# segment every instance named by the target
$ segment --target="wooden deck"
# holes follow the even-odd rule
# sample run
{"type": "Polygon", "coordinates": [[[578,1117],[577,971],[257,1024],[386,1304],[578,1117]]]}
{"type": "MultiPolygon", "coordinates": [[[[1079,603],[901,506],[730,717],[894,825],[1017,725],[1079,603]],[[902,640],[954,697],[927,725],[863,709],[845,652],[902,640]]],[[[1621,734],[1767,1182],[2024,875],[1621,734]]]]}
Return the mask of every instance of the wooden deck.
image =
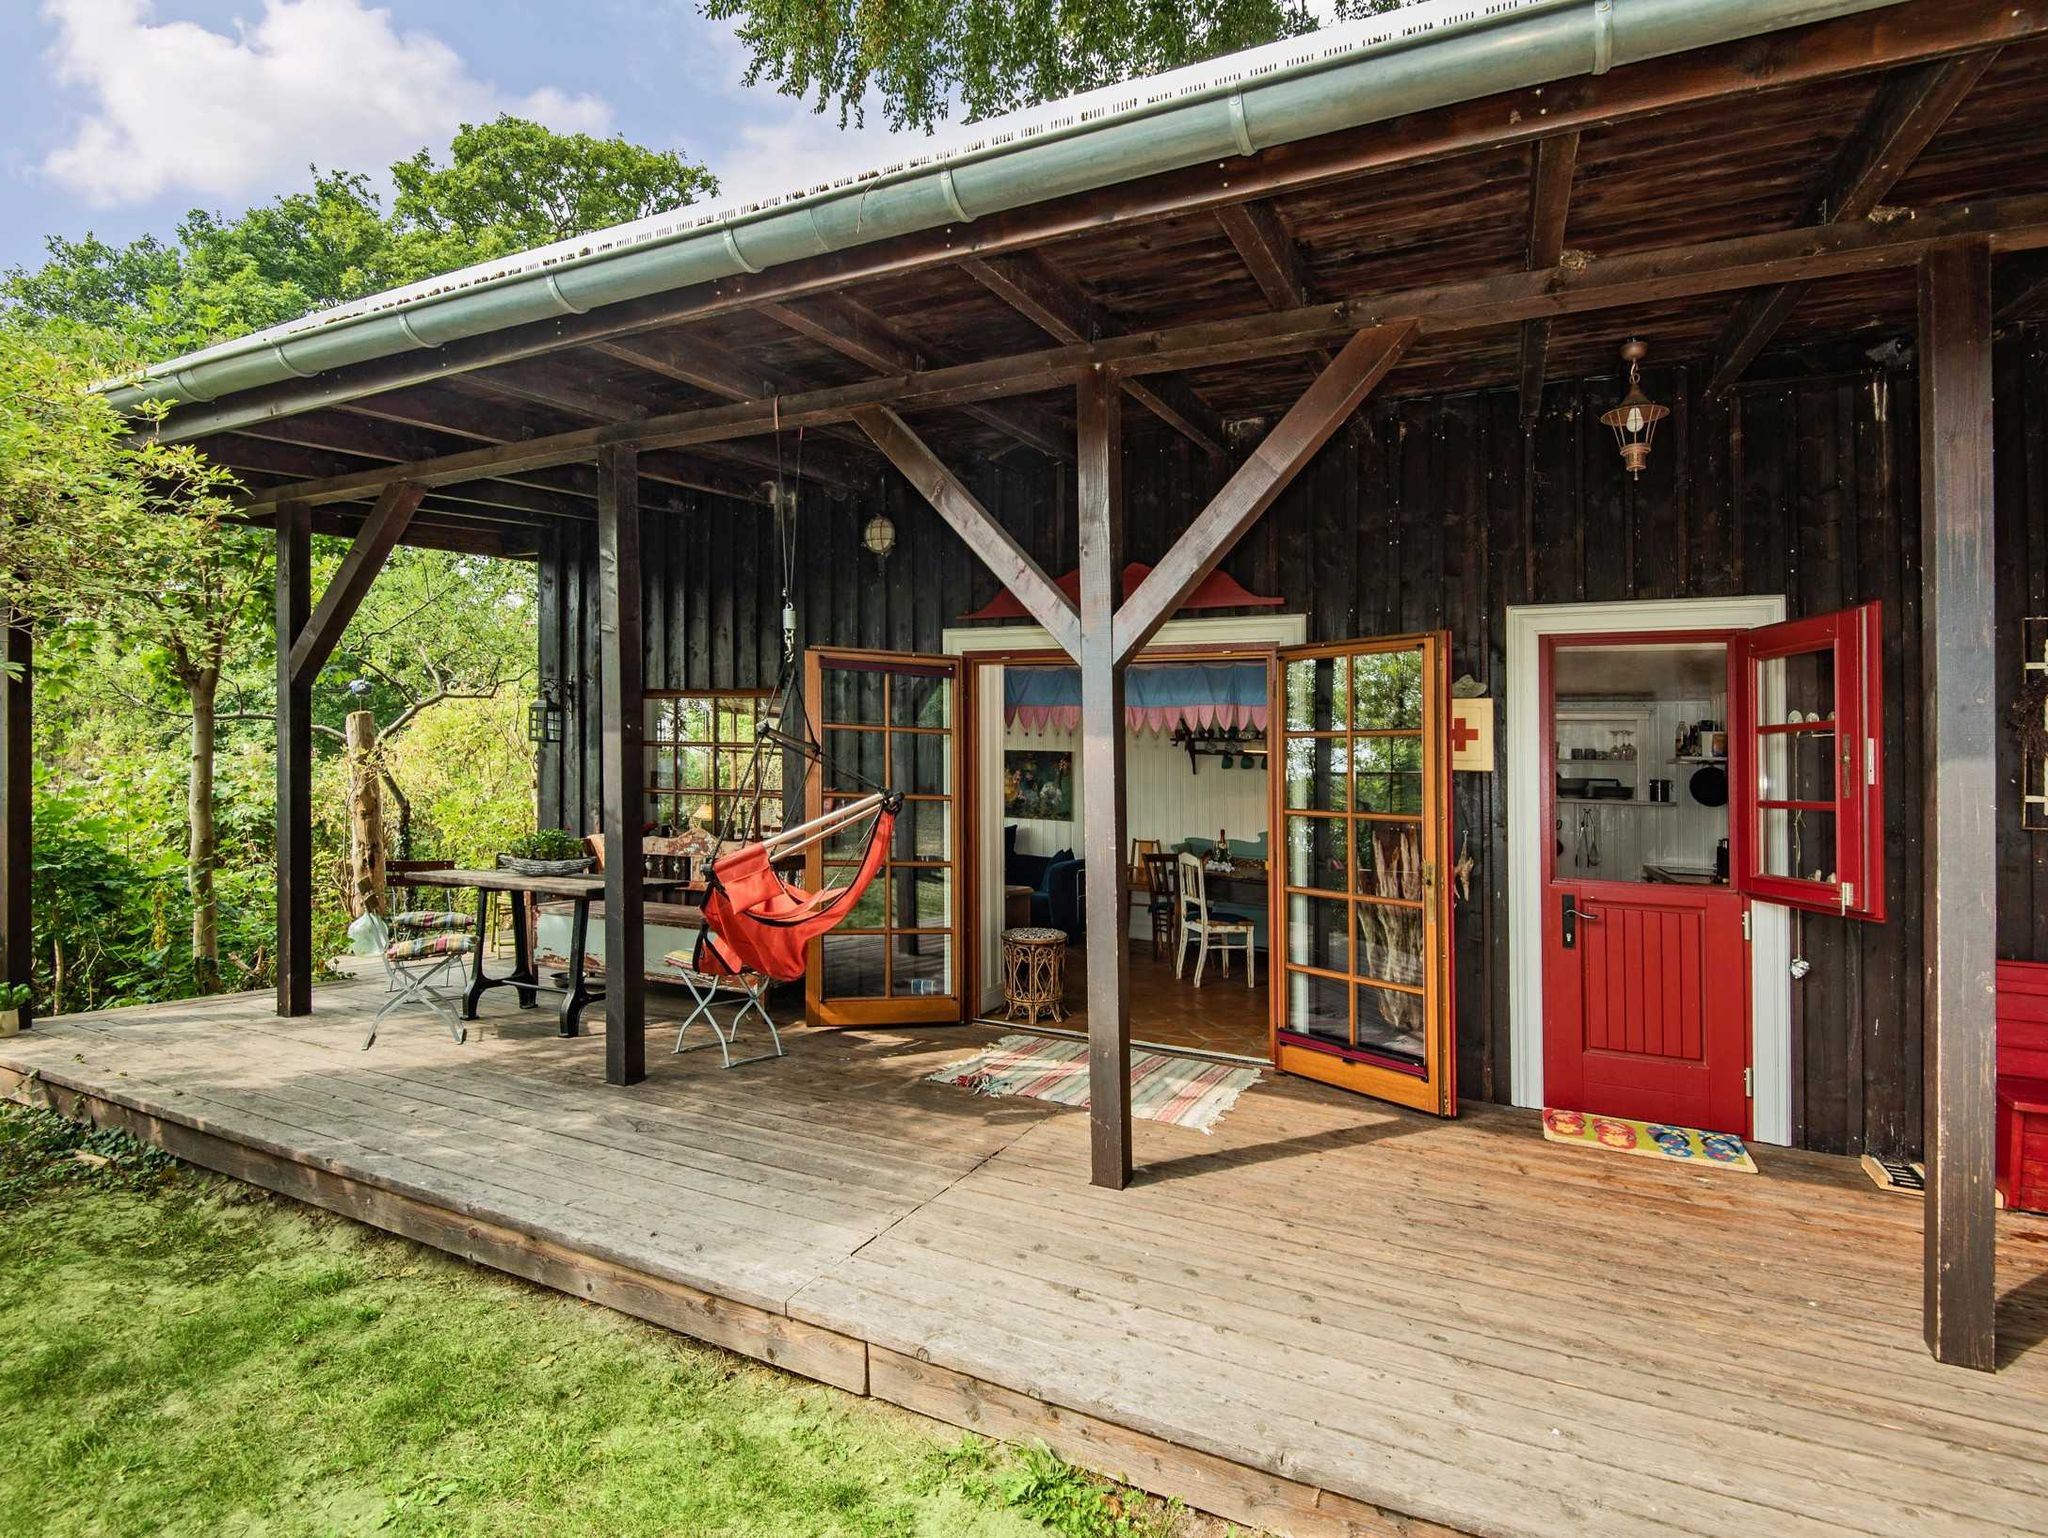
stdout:
{"type": "Polygon", "coordinates": [[[1919,1340],[1919,1204],[1875,1192],[1850,1163],[1763,1151],[1758,1178],[1545,1146],[1528,1116],[1489,1111],[1447,1125],[1295,1081],[1267,1082],[1246,1095],[1213,1137],[1139,1123],[1140,1183],[1122,1194],[1088,1187],[1086,1117],[919,1082],[988,1032],[790,1033],[790,1059],[722,1072],[712,1052],[671,1059],[665,1034],[650,1034],[651,1081],[626,1091],[601,1083],[601,1041],[555,1039],[546,1011],[522,1017],[502,994],[462,1048],[424,1016],[401,1017],[368,1054],[357,1050],[369,985],[322,988],[312,1019],[279,1022],[259,996],[56,1019],[0,1046],[0,1089],[134,1127],[193,1160],[863,1393],[1000,1436],[1043,1440],[1071,1458],[1235,1519],[1284,1533],[1679,1534],[2048,1534],[2048,1221],[2001,1218],[2001,1372],[1991,1376],[1934,1365],[1919,1340]]]}

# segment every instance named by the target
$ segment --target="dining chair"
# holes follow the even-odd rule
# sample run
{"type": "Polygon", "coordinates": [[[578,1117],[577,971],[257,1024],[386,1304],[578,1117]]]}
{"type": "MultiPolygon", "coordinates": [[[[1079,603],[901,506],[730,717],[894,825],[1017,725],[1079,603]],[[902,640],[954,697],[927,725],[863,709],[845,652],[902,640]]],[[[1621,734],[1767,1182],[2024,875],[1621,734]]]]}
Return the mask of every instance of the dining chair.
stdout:
{"type": "Polygon", "coordinates": [[[1191,940],[1199,944],[1193,984],[1200,988],[1207,956],[1212,946],[1218,951],[1225,977],[1228,973],[1230,953],[1241,950],[1246,958],[1247,988],[1256,987],[1255,929],[1251,920],[1234,916],[1225,917],[1211,914],[1207,896],[1205,867],[1198,856],[1184,852],[1178,856],[1180,941],[1176,954],[1176,977],[1181,977],[1187,948],[1191,940]]]}
{"type": "Polygon", "coordinates": [[[1161,852],[1161,842],[1155,838],[1133,838],[1129,866],[1129,884],[1132,901],[1138,905],[1150,907],[1151,877],[1150,857],[1161,852]]]}
{"type": "Polygon", "coordinates": [[[1142,856],[1146,873],[1147,912],[1151,920],[1153,959],[1158,962],[1177,945],[1179,900],[1178,854],[1155,852],[1142,856]]]}

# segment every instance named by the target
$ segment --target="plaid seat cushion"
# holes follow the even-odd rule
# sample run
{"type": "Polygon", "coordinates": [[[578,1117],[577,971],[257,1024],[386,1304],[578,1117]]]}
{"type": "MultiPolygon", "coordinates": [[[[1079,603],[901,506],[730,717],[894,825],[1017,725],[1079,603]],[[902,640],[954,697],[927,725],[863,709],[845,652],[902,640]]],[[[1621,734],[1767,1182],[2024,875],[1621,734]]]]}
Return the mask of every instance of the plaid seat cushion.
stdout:
{"type": "Polygon", "coordinates": [[[699,971],[694,965],[694,950],[680,950],[666,954],[663,959],[666,966],[700,981],[721,985],[734,984],[748,991],[755,989],[762,981],[758,974],[743,973],[733,977],[716,977],[699,971]]]}
{"type": "Polygon", "coordinates": [[[471,935],[444,931],[395,941],[387,947],[385,954],[388,959],[395,962],[439,956],[468,954],[475,949],[475,940],[471,935]]]}
{"type": "Polygon", "coordinates": [[[475,922],[473,916],[454,912],[417,911],[395,914],[389,921],[390,932],[399,936],[445,931],[473,931],[475,922]]]}

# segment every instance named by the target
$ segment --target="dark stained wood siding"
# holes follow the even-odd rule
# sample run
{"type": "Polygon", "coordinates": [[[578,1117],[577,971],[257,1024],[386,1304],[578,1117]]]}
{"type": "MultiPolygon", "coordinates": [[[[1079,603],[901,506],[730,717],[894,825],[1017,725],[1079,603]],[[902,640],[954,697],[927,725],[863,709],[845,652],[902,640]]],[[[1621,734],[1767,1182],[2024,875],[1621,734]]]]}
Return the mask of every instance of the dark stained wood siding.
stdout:
{"type": "MultiPolygon", "coordinates": [[[[1505,678],[1505,610],[1512,604],[1785,593],[1794,617],[1879,598],[1885,605],[1888,923],[1795,917],[1795,950],[1813,964],[1794,992],[1794,1137],[1829,1152],[1917,1153],[1920,1139],[1919,562],[1916,395],[1912,374],[1868,369],[1746,386],[1729,399],[1704,396],[1701,369],[1649,369],[1649,391],[1675,407],[1641,483],[1627,480],[1598,416],[1620,391],[1613,376],[1553,383],[1533,433],[1521,432],[1513,389],[1373,402],[1326,448],[1224,563],[1237,579],[1308,614],[1312,640],[1449,628],[1452,677],[1469,672],[1498,695],[1505,678]]],[[[796,579],[800,643],[936,650],[944,627],[992,596],[994,581],[895,477],[868,498],[805,502],[796,579]],[[879,509],[897,522],[898,550],[881,568],[860,546],[862,526],[879,509]]],[[[1997,383],[2000,716],[1999,955],[2048,961],[2048,838],[2019,828],[2016,749],[2004,712],[2017,680],[2018,618],[2048,609],[2048,343],[2031,329],[2000,344],[1997,383]]],[[[767,687],[777,678],[779,594],[773,523],[766,511],[706,497],[701,514],[646,531],[649,687],[767,687]]],[[[1508,1092],[1505,764],[1495,775],[1456,777],[1456,830],[1479,862],[1470,899],[1458,903],[1456,961],[1460,1085],[1469,1098],[1505,1100],[1508,1092]]],[[[595,780],[594,537],[569,529],[541,568],[543,673],[568,681],[571,743],[542,757],[542,820],[592,826],[595,780]]],[[[1209,459],[1129,413],[1126,560],[1156,561],[1218,483],[1209,459]]],[[[1022,450],[971,471],[969,484],[1054,574],[1075,564],[1071,476],[1022,450]]]]}

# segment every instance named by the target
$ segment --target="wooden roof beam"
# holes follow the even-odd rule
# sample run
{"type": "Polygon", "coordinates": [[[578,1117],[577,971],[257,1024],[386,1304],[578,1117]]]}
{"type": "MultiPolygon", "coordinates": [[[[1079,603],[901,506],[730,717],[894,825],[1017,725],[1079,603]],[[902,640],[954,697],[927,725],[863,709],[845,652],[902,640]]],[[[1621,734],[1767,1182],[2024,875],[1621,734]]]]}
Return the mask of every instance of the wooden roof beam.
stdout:
{"type": "Polygon", "coordinates": [[[1068,656],[1080,655],[1080,624],[1077,606],[1063,593],[1012,533],[1003,527],[896,413],[882,406],[855,412],[854,421],[993,574],[1019,600],[1068,656]]]}
{"type": "MultiPolygon", "coordinates": [[[[1122,334],[1126,330],[1099,304],[1039,252],[1007,257],[966,258],[961,267],[985,288],[1058,342],[1079,343],[1122,334]]],[[[1126,377],[1119,382],[1126,393],[1209,455],[1219,458],[1227,453],[1223,425],[1213,410],[1184,382],[1167,378],[1148,380],[1126,377]]]]}
{"type": "Polygon", "coordinates": [[[1113,646],[1114,660],[1120,665],[1135,656],[1245,534],[1329,438],[1338,431],[1420,335],[1420,322],[1408,319],[1360,331],[1323,370],[1116,611],[1113,646]]]}
{"type": "MultiPolygon", "coordinates": [[[[760,314],[882,375],[908,374],[950,365],[958,360],[935,351],[861,303],[841,295],[827,295],[797,304],[773,302],[756,306],[760,314]]],[[[1065,426],[1047,412],[1025,405],[998,405],[978,401],[964,404],[965,413],[1056,460],[1071,461],[1075,450],[1065,426]]]]}
{"type": "MultiPolygon", "coordinates": [[[[1864,115],[1841,148],[1798,223],[1808,226],[1866,219],[1887,193],[1899,182],[1999,54],[1995,47],[1896,70],[1887,75],[1864,115]]],[[[1792,282],[1746,295],[1733,314],[1714,352],[1709,389],[1723,392],[1734,384],[1782,326],[1804,293],[1804,285],[1792,282]]]]}
{"type": "Polygon", "coordinates": [[[348,623],[409,524],[424,497],[426,488],[402,482],[386,486],[308,620],[291,642],[286,671],[292,686],[309,686],[335,650],[348,623]]]}
{"type": "MultiPolygon", "coordinates": [[[[1537,142],[1532,155],[1527,268],[1534,271],[1555,267],[1562,257],[1580,138],[1576,129],[1537,142]]],[[[1535,422],[1541,409],[1551,322],[1547,317],[1523,322],[1520,340],[1520,415],[1525,428],[1535,422]]]]}
{"type": "Polygon", "coordinates": [[[1939,241],[1982,235],[1999,255],[2048,247],[2048,194],[2032,193],[1962,205],[1936,206],[1902,219],[1780,231],[1628,253],[1531,273],[1518,271],[1376,294],[1289,311],[1211,321],[813,390],[775,402],[741,402],[486,448],[442,459],[276,489],[262,500],[339,501],[401,478],[436,486],[578,461],[608,441],[681,448],[786,427],[848,421],[859,408],[936,409],[1071,386],[1084,370],[1101,365],[1142,374],[1216,367],[1320,347],[1373,326],[1414,319],[1427,337],[1516,326],[1523,320],[1619,309],[1791,281],[1808,281],[1912,266],[1939,241]]]}
{"type": "MultiPolygon", "coordinates": [[[[1300,308],[1314,302],[1296,244],[1270,202],[1255,200],[1221,206],[1215,211],[1219,223],[1271,309],[1277,311],[1300,308]]],[[[1320,368],[1328,368],[1330,354],[1317,349],[1310,354],[1320,368]]]]}
{"type": "Polygon", "coordinates": [[[2031,253],[2002,263],[1996,271],[1994,287],[1995,306],[1994,326],[2002,327],[2032,317],[2048,300],[2048,255],[2031,253]]]}

